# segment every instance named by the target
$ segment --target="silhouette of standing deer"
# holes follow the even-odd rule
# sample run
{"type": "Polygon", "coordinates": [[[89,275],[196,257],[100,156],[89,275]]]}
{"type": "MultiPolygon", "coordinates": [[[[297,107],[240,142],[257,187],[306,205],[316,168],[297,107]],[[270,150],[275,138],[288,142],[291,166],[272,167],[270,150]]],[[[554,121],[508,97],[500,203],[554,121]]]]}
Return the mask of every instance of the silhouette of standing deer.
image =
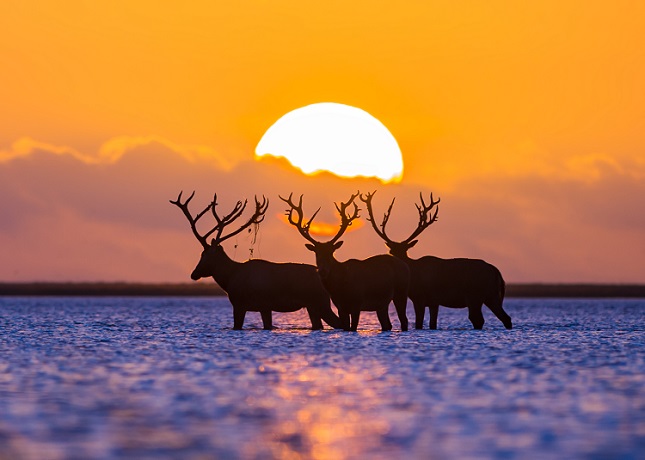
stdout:
{"type": "Polygon", "coordinates": [[[302,194],[297,205],[293,203],[291,193],[288,198],[279,197],[289,206],[286,212],[289,221],[310,244],[305,244],[306,248],[314,252],[319,275],[333,302],[337,307],[341,321],[346,329],[357,331],[361,311],[375,311],[383,331],[389,331],[393,328],[388,313],[390,301],[394,301],[402,332],[408,330],[408,320],[406,316],[406,309],[409,281],[409,270],[406,264],[391,255],[376,255],[364,260],[350,259],[343,262],[337,261],[333,254],[344,242],[339,240],[346,230],[359,215],[359,209],[354,201],[359,194],[352,195],[348,201],[335,205],[341,219],[340,227],[337,233],[331,240],[324,242],[316,241],[310,234],[311,223],[320,210],[320,207],[305,224],[303,221],[302,194]],[[353,204],[353,211],[350,215],[346,209],[353,204]]]}
{"type": "Polygon", "coordinates": [[[420,204],[416,204],[419,215],[419,221],[416,228],[409,237],[401,241],[394,241],[386,235],[386,228],[394,203],[393,199],[379,227],[376,223],[373,213],[372,204],[374,192],[361,195],[361,200],[366,204],[368,215],[367,219],[378,236],[384,241],[392,255],[404,261],[410,267],[410,283],[409,296],[414,305],[416,329],[422,329],[426,305],[430,311],[430,329],[436,329],[439,306],[454,308],[468,308],[469,319],[475,329],[482,329],[485,321],[482,312],[482,304],[486,305],[504,325],[508,329],[512,328],[512,320],[502,307],[505,293],[505,283],[499,270],[494,266],[482,260],[465,258],[443,259],[432,256],[426,256],[416,259],[410,258],[406,252],[418,242],[415,238],[437,220],[439,199],[435,201],[431,193],[428,206],[420,193],[420,204]]]}
{"type": "Polygon", "coordinates": [[[341,327],[340,319],[334,313],[331,307],[329,294],[325,290],[313,265],[290,263],[275,263],[264,260],[254,259],[240,263],[233,260],[227,255],[221,243],[255,224],[261,223],[268,208],[268,201],[264,196],[261,203],[255,197],[255,212],[246,222],[230,233],[223,235],[225,228],[241,217],[247,205],[247,200],[238,202],[230,213],[221,218],[217,211],[217,194],[206,208],[193,217],[187,208],[195,193],[194,191],[182,204],[182,192],[175,201],[169,201],[180,208],[188,220],[194,235],[204,248],[199,262],[190,277],[194,280],[211,276],[228,295],[234,311],[234,330],[242,329],[247,310],[261,313],[264,329],[269,330],[273,328],[272,319],[272,311],[281,312],[293,312],[303,308],[307,309],[314,331],[323,328],[321,318],[335,329],[341,327]],[[210,210],[217,224],[202,236],[198,231],[196,223],[210,210]],[[209,245],[206,240],[214,233],[214,237],[209,245]]]}

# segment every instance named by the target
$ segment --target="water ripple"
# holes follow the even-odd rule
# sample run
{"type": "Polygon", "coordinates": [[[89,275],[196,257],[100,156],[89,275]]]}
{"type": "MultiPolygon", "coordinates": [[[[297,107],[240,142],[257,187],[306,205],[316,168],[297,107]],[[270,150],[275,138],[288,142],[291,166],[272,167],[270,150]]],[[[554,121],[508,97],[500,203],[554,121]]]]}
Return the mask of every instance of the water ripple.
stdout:
{"type": "MultiPolygon", "coordinates": [[[[232,310],[226,299],[142,298],[0,298],[0,459],[219,458],[247,459],[300,458],[495,458],[641,458],[645,452],[645,358],[643,337],[645,300],[539,300],[509,299],[505,306],[517,327],[509,332],[489,313],[484,331],[471,330],[464,311],[441,309],[438,331],[381,332],[375,315],[363,314],[358,334],[332,330],[309,331],[307,313],[274,314],[275,331],[263,331],[260,315],[248,314],[244,331],[232,331],[232,310]]],[[[394,329],[399,325],[392,311],[394,329]]]]}

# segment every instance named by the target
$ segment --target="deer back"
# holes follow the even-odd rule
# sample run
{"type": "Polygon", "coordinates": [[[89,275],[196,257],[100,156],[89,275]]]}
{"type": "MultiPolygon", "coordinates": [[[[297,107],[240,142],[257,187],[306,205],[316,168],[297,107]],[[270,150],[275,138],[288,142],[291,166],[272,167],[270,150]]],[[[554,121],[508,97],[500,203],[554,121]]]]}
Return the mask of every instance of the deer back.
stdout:
{"type": "Polygon", "coordinates": [[[327,277],[322,277],[325,288],[330,292],[332,299],[360,302],[364,301],[369,303],[382,301],[382,299],[391,299],[395,292],[407,291],[409,284],[409,268],[404,262],[390,255],[374,255],[364,260],[350,259],[343,262],[338,262],[336,268],[329,273],[327,277]]]}
{"type": "Polygon", "coordinates": [[[447,306],[464,306],[468,300],[484,301],[492,296],[498,296],[505,283],[499,270],[493,265],[479,259],[460,258],[444,259],[432,256],[425,256],[418,259],[408,259],[411,276],[410,297],[421,295],[427,296],[432,302],[447,306]]]}

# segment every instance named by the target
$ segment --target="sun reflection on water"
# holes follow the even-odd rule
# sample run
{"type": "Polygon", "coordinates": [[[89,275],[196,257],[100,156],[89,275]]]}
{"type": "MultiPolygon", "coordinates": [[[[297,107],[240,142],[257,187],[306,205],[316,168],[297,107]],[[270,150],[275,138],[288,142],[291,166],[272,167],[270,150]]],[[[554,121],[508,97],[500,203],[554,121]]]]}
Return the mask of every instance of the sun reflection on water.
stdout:
{"type": "Polygon", "coordinates": [[[369,441],[375,441],[374,445],[382,445],[381,437],[389,433],[391,426],[385,417],[381,417],[375,409],[382,404],[383,393],[378,387],[387,384],[391,391],[392,379],[384,379],[387,369],[375,361],[366,366],[363,358],[360,366],[352,366],[350,362],[341,367],[313,366],[310,358],[303,355],[291,355],[288,360],[268,360],[258,367],[258,371],[279,376],[273,381],[271,390],[281,401],[281,406],[276,408],[277,412],[285,411],[296,415],[291,417],[278,416],[276,426],[272,428],[271,451],[276,458],[312,458],[321,460],[350,458],[368,450],[369,441]]]}

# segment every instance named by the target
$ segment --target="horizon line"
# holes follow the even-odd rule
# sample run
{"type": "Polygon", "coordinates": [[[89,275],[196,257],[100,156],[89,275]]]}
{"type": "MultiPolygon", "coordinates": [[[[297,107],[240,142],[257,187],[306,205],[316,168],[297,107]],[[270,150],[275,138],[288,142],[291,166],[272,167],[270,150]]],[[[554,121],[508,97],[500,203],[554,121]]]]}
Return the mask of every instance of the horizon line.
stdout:
{"type": "MultiPolygon", "coordinates": [[[[157,282],[99,281],[77,281],[63,282],[41,281],[26,281],[14,282],[0,281],[0,296],[149,296],[154,297],[165,296],[200,297],[226,296],[226,292],[214,282],[193,283],[189,282],[157,282]]],[[[556,298],[560,297],[577,298],[645,298],[645,284],[633,283],[584,283],[536,282],[514,283],[506,283],[506,298],[513,298],[527,297],[532,298],[556,298]]]]}

